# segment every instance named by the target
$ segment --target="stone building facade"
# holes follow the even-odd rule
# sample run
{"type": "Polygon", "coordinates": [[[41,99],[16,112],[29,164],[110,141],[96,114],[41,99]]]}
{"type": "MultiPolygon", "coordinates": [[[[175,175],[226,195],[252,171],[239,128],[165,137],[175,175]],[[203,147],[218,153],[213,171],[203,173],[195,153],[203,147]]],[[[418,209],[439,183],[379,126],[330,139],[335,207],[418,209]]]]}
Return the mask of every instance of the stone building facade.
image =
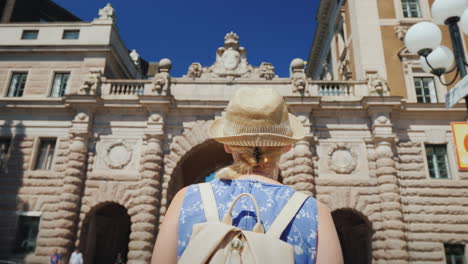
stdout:
{"type": "MultiPolygon", "coordinates": [[[[468,172],[458,169],[450,122],[463,122],[467,120],[466,110],[460,102],[455,108],[445,109],[444,102],[448,88],[442,84],[453,80],[454,74],[445,75],[440,79],[423,71],[418,55],[410,53],[404,44],[404,37],[409,27],[418,22],[432,20],[430,9],[434,0],[321,0],[316,17],[317,27],[306,67],[306,75],[313,80],[340,82],[359,80],[366,82],[369,95],[387,100],[394,98],[393,103],[386,103],[377,110],[367,108],[368,131],[355,137],[365,148],[356,152],[357,157],[367,149],[367,170],[357,174],[369,178],[364,193],[359,187],[345,188],[339,193],[334,188],[331,197],[349,196],[341,198],[347,204],[338,205],[320,193],[337,183],[327,183],[323,186],[317,185],[317,198],[324,201],[332,208],[348,208],[361,213],[372,222],[373,229],[372,242],[372,258],[375,263],[466,263],[468,254],[468,212],[466,208],[468,197],[466,191],[468,172]],[[367,208],[372,208],[373,214],[361,204],[367,200],[367,208]]],[[[318,180],[329,174],[325,171],[327,166],[333,170],[333,164],[327,163],[326,153],[318,151],[317,155],[319,167],[318,180]]],[[[327,138],[318,133],[318,149],[334,140],[339,132],[328,132],[331,136],[327,138]]],[[[355,117],[346,119],[336,127],[341,129],[349,125],[365,124],[364,119],[360,121],[355,117]]],[[[443,37],[442,45],[451,47],[450,38],[447,27],[441,26],[443,37]]],[[[321,123],[313,110],[314,126],[321,123]]],[[[344,129],[343,134],[349,138],[351,133],[344,129]]],[[[352,182],[350,186],[360,181],[345,177],[352,182]]],[[[331,129],[333,125],[327,122],[327,130],[331,129]]],[[[345,251],[345,258],[353,254],[345,251]]],[[[465,36],[463,40],[465,47],[468,40],[465,36]]],[[[341,236],[342,244],[348,239],[341,236]]],[[[369,97],[364,97],[361,102],[365,102],[369,97]]]]}
{"type": "MultiPolygon", "coordinates": [[[[109,5],[99,11],[99,17],[91,22],[73,22],[25,24],[18,23],[0,24],[0,51],[0,113],[2,164],[0,183],[0,259],[20,258],[29,263],[46,263],[55,248],[68,256],[75,245],[83,251],[87,263],[111,263],[120,252],[129,263],[149,263],[158,228],[173,196],[183,186],[204,181],[209,174],[233,162],[220,145],[207,137],[206,127],[222,115],[229,99],[238,87],[274,87],[284,96],[290,111],[299,117],[307,132],[306,137],[281,158],[281,181],[317,198],[331,208],[348,263],[445,263],[447,249],[455,252],[468,242],[468,173],[457,169],[453,140],[450,131],[450,121],[465,121],[466,111],[461,104],[447,111],[441,103],[423,104],[397,93],[398,89],[386,79],[385,65],[369,63],[351,67],[347,78],[310,78],[311,60],[305,71],[302,59],[292,59],[290,77],[278,77],[272,64],[251,65],[237,35],[231,32],[221,41],[213,65],[190,64],[186,75],[179,77],[170,76],[171,60],[161,59],[156,75],[147,79],[137,52],[129,52],[120,39],[115,23],[114,9],[109,5]],[[440,166],[432,161],[435,151],[443,151],[440,166]],[[368,70],[372,75],[361,74],[368,70]]],[[[320,21],[311,54],[321,54],[326,43],[317,41],[327,36],[320,21]]],[[[326,20],[324,13],[343,6],[330,7],[331,1],[322,0],[317,18],[326,20]]],[[[375,0],[356,0],[345,3],[345,9],[355,5],[375,4],[375,0]]]]}

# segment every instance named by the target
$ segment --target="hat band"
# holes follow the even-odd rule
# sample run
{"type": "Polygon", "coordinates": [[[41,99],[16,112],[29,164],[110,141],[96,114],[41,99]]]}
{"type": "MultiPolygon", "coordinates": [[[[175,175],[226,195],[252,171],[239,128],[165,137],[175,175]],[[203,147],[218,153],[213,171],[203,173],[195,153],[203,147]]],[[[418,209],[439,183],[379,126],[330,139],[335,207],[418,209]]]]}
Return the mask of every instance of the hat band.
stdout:
{"type": "Polygon", "coordinates": [[[225,136],[231,136],[245,134],[275,134],[279,135],[290,136],[293,134],[291,130],[288,122],[284,122],[280,124],[268,125],[258,125],[252,126],[252,124],[248,125],[244,125],[226,120],[226,122],[223,131],[225,136]]]}

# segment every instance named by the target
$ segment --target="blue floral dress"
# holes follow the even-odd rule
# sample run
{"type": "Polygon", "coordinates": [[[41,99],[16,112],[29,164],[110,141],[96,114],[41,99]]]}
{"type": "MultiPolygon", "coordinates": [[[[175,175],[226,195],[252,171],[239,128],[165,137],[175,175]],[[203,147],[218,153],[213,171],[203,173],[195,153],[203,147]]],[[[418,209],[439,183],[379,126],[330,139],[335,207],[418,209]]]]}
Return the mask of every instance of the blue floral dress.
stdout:
{"type": "MultiPolygon", "coordinates": [[[[250,193],[255,197],[259,206],[263,227],[267,230],[288,200],[296,190],[285,185],[272,184],[250,179],[230,180],[217,180],[211,181],[218,209],[220,220],[224,216],[235,197],[242,193],[250,193]]],[[[317,207],[317,203],[315,199],[310,196],[304,203],[292,221],[281,236],[281,240],[293,245],[295,256],[295,263],[315,263],[317,242],[317,226],[318,220],[317,207]]],[[[179,216],[178,225],[178,256],[180,257],[188,244],[192,231],[192,225],[206,221],[198,185],[191,185],[187,190],[179,216]]],[[[242,197],[238,203],[234,206],[233,213],[233,224],[238,227],[245,230],[251,230],[256,222],[255,209],[251,201],[246,197],[242,197]]]]}

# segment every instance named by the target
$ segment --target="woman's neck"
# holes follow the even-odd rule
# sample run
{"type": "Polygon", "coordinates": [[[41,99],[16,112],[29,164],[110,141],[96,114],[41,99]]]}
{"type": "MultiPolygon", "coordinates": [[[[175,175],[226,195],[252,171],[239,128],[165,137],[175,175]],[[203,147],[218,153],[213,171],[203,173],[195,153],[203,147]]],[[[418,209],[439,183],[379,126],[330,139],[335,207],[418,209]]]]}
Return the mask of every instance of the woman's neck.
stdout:
{"type": "Polygon", "coordinates": [[[253,173],[251,174],[247,174],[239,176],[238,179],[251,179],[260,181],[268,183],[279,184],[283,184],[273,179],[272,178],[270,175],[261,174],[257,173],[253,173]]]}

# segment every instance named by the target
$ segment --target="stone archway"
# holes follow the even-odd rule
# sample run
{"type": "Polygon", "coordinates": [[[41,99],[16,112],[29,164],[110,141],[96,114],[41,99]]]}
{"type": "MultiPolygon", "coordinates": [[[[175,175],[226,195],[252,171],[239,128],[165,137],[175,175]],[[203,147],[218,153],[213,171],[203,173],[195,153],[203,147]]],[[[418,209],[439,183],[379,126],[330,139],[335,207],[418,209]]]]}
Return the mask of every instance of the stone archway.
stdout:
{"type": "Polygon", "coordinates": [[[232,157],[224,152],[223,146],[215,141],[209,138],[206,132],[211,121],[197,121],[193,127],[185,131],[182,135],[174,137],[173,141],[170,146],[170,153],[164,157],[164,173],[162,187],[161,212],[160,222],[162,222],[164,215],[173,195],[181,188],[190,184],[202,182],[206,176],[220,168],[232,163],[232,157]]]}
{"type": "Polygon", "coordinates": [[[131,229],[130,230],[131,223],[130,218],[125,207],[113,202],[109,202],[97,206],[88,216],[84,226],[81,241],[83,241],[85,246],[82,250],[84,253],[84,262],[92,264],[113,264],[115,261],[118,253],[120,253],[124,261],[126,261],[127,257],[130,233],[131,229]]]}
{"type": "Polygon", "coordinates": [[[333,211],[332,215],[337,231],[342,249],[344,261],[345,264],[368,264],[372,263],[372,236],[374,232],[372,226],[372,224],[365,215],[355,210],[348,208],[344,208],[333,211]]]}

